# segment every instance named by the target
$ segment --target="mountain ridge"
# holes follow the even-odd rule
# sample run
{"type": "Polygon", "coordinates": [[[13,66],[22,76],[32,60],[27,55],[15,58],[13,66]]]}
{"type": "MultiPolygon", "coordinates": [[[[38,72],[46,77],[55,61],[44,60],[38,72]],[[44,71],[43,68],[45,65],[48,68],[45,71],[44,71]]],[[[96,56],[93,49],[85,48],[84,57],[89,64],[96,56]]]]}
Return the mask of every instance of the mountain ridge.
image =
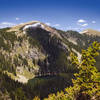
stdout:
{"type": "MultiPolygon", "coordinates": [[[[25,89],[31,87],[34,92],[32,91],[26,96],[31,95],[30,99],[37,95],[38,97],[39,95],[41,99],[42,98],[46,97],[49,93],[54,92],[56,92],[62,90],[67,86],[73,85],[71,80],[73,76],[74,73],[78,72],[77,68],[71,64],[70,55],[71,52],[78,56],[78,60],[80,60],[81,56],[81,51],[82,49],[86,49],[89,45],[91,45],[93,41],[97,41],[100,42],[100,37],[98,36],[94,36],[86,34],[80,34],[79,32],[70,30],[71,31],[64,31],[53,28],[38,21],[34,21],[15,26],[10,28],[0,29],[0,66],[1,64],[0,70],[4,73],[10,78],[11,76],[11,82],[12,80],[16,86],[16,84],[20,84],[22,85],[15,88],[21,87],[24,84],[26,84],[25,89]],[[46,88],[46,91],[43,89],[46,88]],[[18,81],[19,83],[15,82],[18,81]],[[48,87],[51,86],[50,88],[48,87]]],[[[100,57],[97,58],[97,61],[96,66],[100,72],[100,66],[99,68],[100,62],[100,57]]],[[[4,88],[9,92],[11,96],[13,94],[12,93],[8,88],[4,88]]],[[[2,83],[2,87],[6,87],[3,85],[2,83]]],[[[5,82],[3,79],[2,80],[5,82]]],[[[11,83],[6,83],[9,84],[11,83]]]]}
{"type": "Polygon", "coordinates": [[[87,29],[82,32],[79,33],[83,34],[86,34],[96,36],[100,36],[100,31],[99,31],[92,29],[87,29]]]}

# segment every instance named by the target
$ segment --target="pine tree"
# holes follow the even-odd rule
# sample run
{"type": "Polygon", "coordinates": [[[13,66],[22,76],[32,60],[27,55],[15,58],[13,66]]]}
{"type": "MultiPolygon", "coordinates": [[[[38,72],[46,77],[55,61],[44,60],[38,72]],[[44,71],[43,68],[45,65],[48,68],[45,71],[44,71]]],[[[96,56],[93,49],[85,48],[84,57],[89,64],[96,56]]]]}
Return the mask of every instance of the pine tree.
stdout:
{"type": "Polygon", "coordinates": [[[74,54],[71,54],[73,64],[76,64],[79,70],[79,73],[76,73],[75,76],[77,78],[72,80],[73,84],[73,87],[72,87],[68,89],[66,89],[66,90],[68,94],[69,89],[72,90],[71,96],[73,95],[74,98],[76,98],[76,100],[83,100],[82,98],[84,98],[84,100],[90,100],[88,99],[95,98],[97,99],[98,97],[99,99],[100,100],[100,99],[99,95],[100,97],[100,74],[96,68],[95,65],[96,62],[95,57],[99,55],[100,45],[100,43],[95,42],[86,50],[82,50],[82,55],[80,63],[77,58],[74,54]]]}
{"type": "Polygon", "coordinates": [[[94,42],[93,43],[87,50],[82,50],[82,54],[81,61],[78,60],[77,56],[76,56],[72,53],[71,52],[71,57],[72,63],[76,65],[79,71],[78,73],[74,74],[75,75],[75,79],[72,79],[73,85],[74,86],[71,86],[65,89],[66,93],[63,92],[55,94],[49,95],[50,96],[46,99],[44,100],[100,100],[100,71],[99,73],[95,66],[96,60],[95,61],[96,56],[98,56],[100,52],[100,43],[94,42]]]}

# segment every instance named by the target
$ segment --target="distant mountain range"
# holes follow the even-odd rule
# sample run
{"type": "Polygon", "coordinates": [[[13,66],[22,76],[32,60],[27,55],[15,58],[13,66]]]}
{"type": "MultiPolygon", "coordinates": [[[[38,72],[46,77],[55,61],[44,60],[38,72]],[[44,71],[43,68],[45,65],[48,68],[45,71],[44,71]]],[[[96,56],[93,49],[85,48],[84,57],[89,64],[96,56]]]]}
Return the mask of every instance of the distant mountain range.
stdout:
{"type": "MultiPolygon", "coordinates": [[[[10,28],[0,29],[0,70],[3,75],[4,78],[1,78],[2,84],[1,82],[0,89],[1,96],[3,99],[3,95],[5,95],[9,98],[13,98],[15,96],[19,94],[17,94],[20,90],[21,92],[24,90],[23,94],[25,98],[30,98],[30,100],[35,96],[37,95],[41,97],[42,98],[46,97],[49,93],[58,91],[63,90],[66,86],[70,86],[71,84],[71,80],[73,76],[73,72],[74,73],[78,71],[76,67],[71,64],[70,58],[70,54],[71,52],[75,53],[78,57],[79,61],[81,57],[81,51],[82,49],[86,49],[93,41],[97,41],[100,42],[100,32],[90,29],[88,29],[80,33],[71,30],[69,31],[64,31],[56,29],[38,21],[31,21],[33,22],[24,23],[10,28]],[[12,85],[10,85],[11,87],[10,89],[5,86],[11,84],[13,84],[18,90],[15,91],[12,87],[12,85]],[[25,82],[28,86],[23,86],[25,82]],[[3,93],[2,89],[6,90],[3,93]],[[29,92],[30,87],[32,87],[30,91],[29,92]],[[11,83],[9,83],[9,79],[11,83]],[[46,88],[45,92],[44,88],[46,88]],[[14,82],[17,81],[19,82],[14,82]]],[[[96,57],[97,61],[96,66],[100,72],[100,57],[96,57]]]]}
{"type": "Polygon", "coordinates": [[[82,32],[79,33],[84,34],[96,36],[100,36],[100,31],[95,30],[91,29],[86,29],[88,30],[85,30],[82,32]]]}

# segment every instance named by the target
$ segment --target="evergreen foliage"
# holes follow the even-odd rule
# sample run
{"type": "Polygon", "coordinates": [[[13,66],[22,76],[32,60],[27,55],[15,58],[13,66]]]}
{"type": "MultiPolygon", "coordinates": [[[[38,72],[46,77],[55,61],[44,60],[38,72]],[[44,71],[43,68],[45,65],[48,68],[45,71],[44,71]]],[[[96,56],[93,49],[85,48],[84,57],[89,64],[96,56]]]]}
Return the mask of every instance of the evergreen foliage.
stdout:
{"type": "Polygon", "coordinates": [[[0,29],[0,48],[2,48],[7,51],[11,51],[12,47],[13,49],[14,43],[17,39],[17,35],[16,37],[15,32],[7,32],[7,28],[3,29],[0,29]]]}
{"type": "MultiPolygon", "coordinates": [[[[22,47],[22,41],[24,44],[24,40],[28,40],[31,50],[34,46],[38,48],[39,48],[42,53],[46,55],[46,58],[43,60],[39,60],[37,61],[33,58],[32,57],[33,63],[37,66],[39,65],[40,70],[39,68],[38,74],[40,74],[40,76],[35,78],[28,81],[28,84],[22,84],[9,78],[6,74],[1,74],[1,72],[0,73],[0,95],[3,99],[10,98],[13,100],[31,100],[36,96],[38,96],[42,99],[46,97],[50,93],[49,98],[45,99],[46,100],[89,100],[93,99],[100,100],[100,96],[99,98],[100,92],[100,72],[99,74],[100,68],[100,56],[98,51],[100,48],[100,43],[95,42],[86,50],[82,50],[82,57],[80,61],[77,58],[73,53],[71,54],[73,65],[71,63],[70,59],[68,59],[70,51],[72,51],[72,48],[81,53],[81,49],[86,49],[94,40],[100,41],[100,37],[94,36],[82,35],[75,31],[68,31],[66,32],[59,30],[58,31],[62,38],[62,39],[59,38],[54,34],[42,29],[38,29],[34,30],[31,29],[27,30],[27,34],[21,36],[19,35],[17,36],[16,32],[7,32],[7,29],[0,29],[0,71],[6,71],[16,74],[16,70],[15,72],[17,66],[21,66],[27,69],[28,71],[28,58],[23,54],[16,54],[13,59],[11,56],[13,54],[12,50],[17,48],[15,47],[22,47]],[[67,38],[71,38],[69,37],[77,38],[76,41],[78,45],[73,44],[72,42],[67,39],[67,38]],[[66,88],[64,92],[58,92],[56,91],[59,91],[64,90],[65,86],[70,88],[66,88]],[[74,76],[76,77],[73,77],[73,73],[77,73],[74,76]],[[58,94],[50,94],[53,93],[57,93],[58,94]],[[71,81],[72,77],[74,79],[71,81]],[[66,44],[66,48],[64,47],[66,44]],[[15,46],[13,45],[16,44],[15,46]],[[72,84],[73,81],[73,86],[72,84]]],[[[36,97],[35,100],[39,100],[40,99],[36,97]]],[[[31,69],[30,72],[32,71],[31,69]]]]}
{"type": "Polygon", "coordinates": [[[56,94],[58,95],[53,94],[48,96],[50,97],[49,98],[44,100],[95,100],[93,99],[98,100],[100,100],[100,71],[99,73],[95,66],[96,61],[95,58],[95,57],[99,55],[100,51],[99,52],[100,48],[100,43],[94,42],[93,43],[87,50],[82,50],[82,54],[81,61],[79,62],[76,56],[72,53],[71,52],[72,63],[76,65],[79,70],[79,72],[75,74],[73,75],[75,75],[75,79],[72,79],[73,85],[73,87],[70,87],[65,89],[65,94],[64,92],[58,93],[56,94]]]}

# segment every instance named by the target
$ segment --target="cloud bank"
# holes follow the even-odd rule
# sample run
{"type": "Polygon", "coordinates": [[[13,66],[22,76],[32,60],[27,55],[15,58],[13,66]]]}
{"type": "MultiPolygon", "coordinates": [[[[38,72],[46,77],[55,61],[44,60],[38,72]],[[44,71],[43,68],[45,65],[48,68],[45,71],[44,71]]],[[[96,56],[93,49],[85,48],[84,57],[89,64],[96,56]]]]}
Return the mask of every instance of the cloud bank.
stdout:
{"type": "Polygon", "coordinates": [[[4,22],[0,23],[0,28],[2,28],[11,27],[17,25],[15,23],[7,22],[4,22]]]}

